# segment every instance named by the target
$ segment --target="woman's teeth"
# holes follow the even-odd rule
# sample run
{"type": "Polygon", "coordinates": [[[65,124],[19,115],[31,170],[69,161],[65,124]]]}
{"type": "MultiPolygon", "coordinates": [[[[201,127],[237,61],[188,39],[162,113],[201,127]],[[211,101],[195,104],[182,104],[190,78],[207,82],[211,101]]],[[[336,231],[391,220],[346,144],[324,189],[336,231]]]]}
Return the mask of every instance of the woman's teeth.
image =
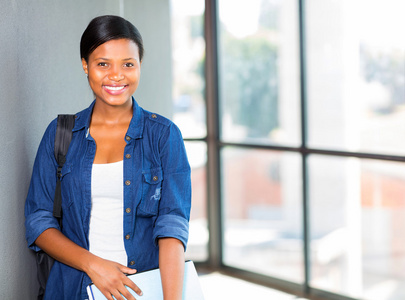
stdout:
{"type": "Polygon", "coordinates": [[[117,91],[121,90],[125,88],[125,86],[103,86],[107,89],[113,91],[117,91]]]}

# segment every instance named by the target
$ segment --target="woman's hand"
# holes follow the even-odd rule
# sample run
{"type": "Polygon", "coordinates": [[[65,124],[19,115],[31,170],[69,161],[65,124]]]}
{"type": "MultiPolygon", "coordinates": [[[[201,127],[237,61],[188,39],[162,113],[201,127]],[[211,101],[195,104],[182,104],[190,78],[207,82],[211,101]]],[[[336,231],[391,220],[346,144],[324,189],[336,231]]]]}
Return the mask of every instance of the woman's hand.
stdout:
{"type": "Polygon", "coordinates": [[[89,269],[85,271],[95,285],[108,300],[113,300],[113,295],[118,300],[123,300],[123,295],[128,300],[136,300],[134,298],[126,287],[129,287],[139,295],[143,295],[141,291],[134,282],[129,279],[125,274],[132,274],[136,273],[136,270],[129,268],[118,263],[100,258],[95,255],[89,265],[89,269]]]}
{"type": "Polygon", "coordinates": [[[91,253],[87,250],[79,246],[66,237],[58,230],[54,228],[49,228],[40,235],[35,242],[37,246],[54,258],[63,263],[77,269],[87,273],[91,279],[107,299],[112,300],[112,295],[118,300],[123,300],[122,295],[128,300],[133,300],[135,299],[126,288],[126,286],[135,291],[138,295],[142,294],[141,290],[124,274],[133,274],[137,271],[117,263],[103,259],[91,253]]]}

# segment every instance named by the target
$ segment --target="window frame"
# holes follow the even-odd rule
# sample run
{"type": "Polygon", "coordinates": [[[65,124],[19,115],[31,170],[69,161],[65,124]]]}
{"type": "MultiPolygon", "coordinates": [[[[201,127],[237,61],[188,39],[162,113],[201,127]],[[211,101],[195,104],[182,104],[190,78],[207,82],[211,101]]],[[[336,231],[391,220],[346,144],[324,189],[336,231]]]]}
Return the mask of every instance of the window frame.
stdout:
{"type": "Polygon", "coordinates": [[[374,153],[342,151],[331,149],[321,149],[308,147],[307,142],[308,131],[307,94],[306,38],[305,17],[306,0],[298,0],[298,16],[300,88],[301,146],[293,147],[278,145],[267,145],[251,143],[223,142],[220,137],[219,91],[218,48],[218,0],[205,0],[204,27],[204,36],[206,43],[205,84],[207,136],[203,138],[184,138],[188,142],[205,142],[207,146],[207,212],[209,236],[208,249],[208,260],[203,262],[197,262],[198,265],[218,270],[226,274],[274,288],[283,290],[299,296],[341,300],[355,300],[357,299],[310,287],[311,268],[310,261],[310,228],[309,224],[310,218],[308,188],[308,156],[315,154],[325,155],[335,157],[348,157],[396,162],[405,162],[405,156],[389,155],[374,153]],[[223,261],[223,212],[221,192],[221,167],[220,154],[222,149],[228,146],[239,147],[253,149],[260,149],[291,152],[299,154],[302,159],[302,210],[303,246],[302,253],[304,260],[304,283],[300,284],[265,275],[252,272],[225,265],[223,261]]]}

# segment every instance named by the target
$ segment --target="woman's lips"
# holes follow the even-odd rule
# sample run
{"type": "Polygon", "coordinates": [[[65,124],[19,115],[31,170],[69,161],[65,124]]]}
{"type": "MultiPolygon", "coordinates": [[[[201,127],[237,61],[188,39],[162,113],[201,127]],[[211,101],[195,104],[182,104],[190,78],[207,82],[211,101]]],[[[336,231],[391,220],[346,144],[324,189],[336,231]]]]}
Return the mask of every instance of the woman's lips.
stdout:
{"type": "Polygon", "coordinates": [[[112,95],[118,95],[122,93],[127,89],[128,85],[122,85],[116,86],[104,85],[103,88],[106,92],[112,95]]]}

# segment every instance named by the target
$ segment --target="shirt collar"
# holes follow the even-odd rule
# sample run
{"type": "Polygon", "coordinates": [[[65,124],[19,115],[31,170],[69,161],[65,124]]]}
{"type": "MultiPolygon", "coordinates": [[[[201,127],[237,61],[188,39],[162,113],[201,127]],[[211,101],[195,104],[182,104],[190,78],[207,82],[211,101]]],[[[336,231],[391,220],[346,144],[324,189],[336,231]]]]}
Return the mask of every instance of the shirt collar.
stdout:
{"type": "MultiPolygon", "coordinates": [[[[132,96],[133,110],[133,115],[126,135],[134,139],[142,138],[142,134],[144,126],[144,115],[142,112],[143,110],[138,104],[132,96]]],[[[75,125],[72,132],[78,131],[84,128],[87,132],[89,128],[92,113],[95,103],[95,99],[88,108],[76,114],[75,125]]]]}
{"type": "Polygon", "coordinates": [[[132,96],[133,108],[133,116],[130,123],[127,133],[127,135],[134,139],[142,138],[142,135],[144,127],[144,117],[143,110],[138,104],[132,96]]]}

